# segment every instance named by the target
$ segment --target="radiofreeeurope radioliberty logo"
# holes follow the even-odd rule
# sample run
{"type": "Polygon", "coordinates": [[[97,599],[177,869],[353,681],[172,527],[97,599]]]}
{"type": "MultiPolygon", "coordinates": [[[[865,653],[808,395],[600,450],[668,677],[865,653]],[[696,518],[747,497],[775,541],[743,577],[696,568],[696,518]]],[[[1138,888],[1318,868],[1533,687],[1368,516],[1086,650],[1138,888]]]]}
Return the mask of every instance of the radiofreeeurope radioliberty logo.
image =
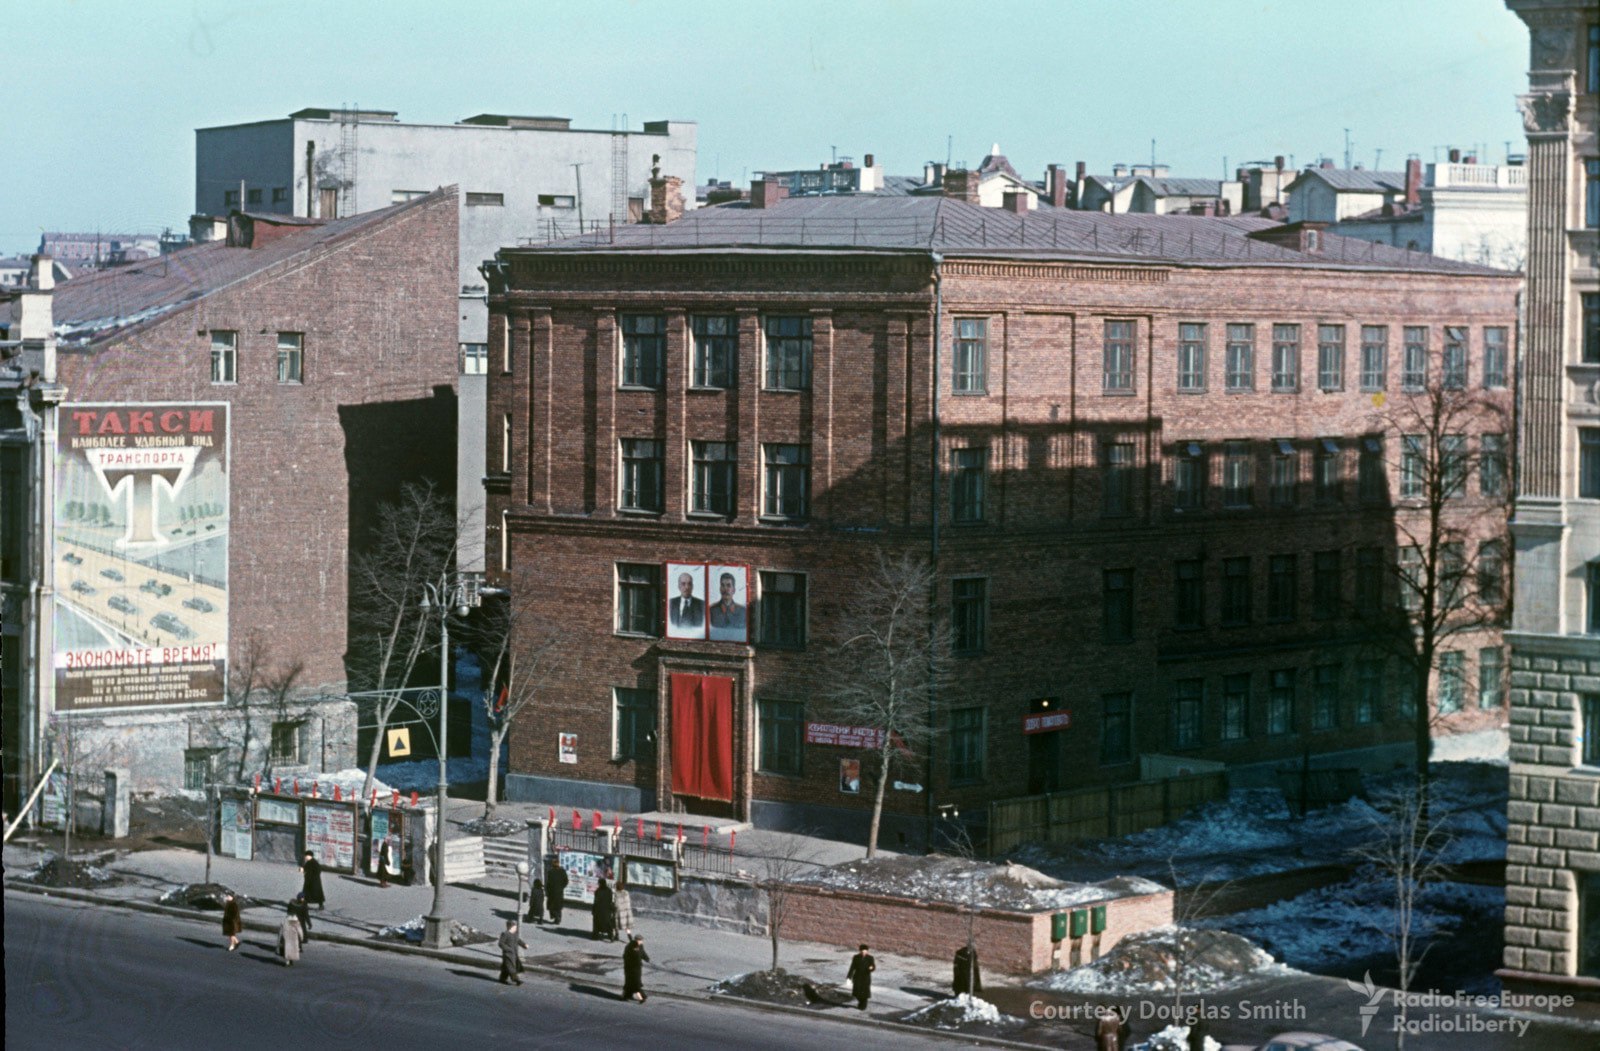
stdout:
{"type": "Polygon", "coordinates": [[[1368,1002],[1359,1008],[1361,1020],[1361,1035],[1365,1037],[1372,1022],[1380,1009],[1382,1000],[1387,990],[1376,987],[1369,971],[1366,971],[1362,983],[1346,979],[1346,984],[1353,992],[1366,997],[1368,1002]]]}

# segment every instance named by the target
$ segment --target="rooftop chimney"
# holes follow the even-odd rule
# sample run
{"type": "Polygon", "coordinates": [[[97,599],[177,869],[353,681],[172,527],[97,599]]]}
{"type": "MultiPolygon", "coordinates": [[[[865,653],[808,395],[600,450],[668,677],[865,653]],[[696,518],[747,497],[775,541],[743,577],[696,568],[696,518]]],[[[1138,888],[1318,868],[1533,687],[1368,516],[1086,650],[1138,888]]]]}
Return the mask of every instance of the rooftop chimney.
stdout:
{"type": "Polygon", "coordinates": [[[1448,151],[1448,157],[1449,163],[1455,164],[1461,162],[1461,150],[1453,148],[1448,151]]]}
{"type": "Polygon", "coordinates": [[[972,204],[981,204],[979,189],[981,179],[976,171],[957,169],[945,173],[943,179],[943,192],[944,196],[962,200],[972,204]]]}
{"type": "Polygon", "coordinates": [[[873,154],[868,153],[863,156],[863,167],[868,168],[874,167],[875,158],[873,154]]]}
{"type": "Polygon", "coordinates": [[[1404,199],[1407,206],[1420,204],[1420,191],[1422,183],[1422,164],[1419,158],[1413,157],[1407,160],[1405,172],[1405,195],[1404,199]]]}
{"type": "Polygon", "coordinates": [[[661,176],[657,175],[649,180],[650,190],[650,206],[642,221],[650,224],[663,225],[681,218],[685,210],[685,203],[682,191],[682,179],[676,176],[661,176]]]}
{"type": "Polygon", "coordinates": [[[1003,196],[1003,210],[1016,214],[1024,214],[1029,211],[1029,195],[1026,191],[1016,190],[1007,190],[1003,196]]]}
{"type": "Polygon", "coordinates": [[[1334,169],[1335,165],[1333,160],[1329,158],[1321,158],[1319,165],[1320,169],[1327,170],[1334,169]]]}
{"type": "Polygon", "coordinates": [[[1128,172],[1128,167],[1124,164],[1114,164],[1112,172],[1113,177],[1120,177],[1125,176],[1128,172]]]}
{"type": "Polygon", "coordinates": [[[1065,171],[1060,164],[1053,163],[1047,166],[1046,185],[1052,207],[1065,208],[1067,193],[1065,171]]]}
{"type": "Polygon", "coordinates": [[[772,179],[765,179],[753,182],[751,193],[751,207],[759,209],[769,209],[788,196],[788,188],[780,180],[772,179]]]}

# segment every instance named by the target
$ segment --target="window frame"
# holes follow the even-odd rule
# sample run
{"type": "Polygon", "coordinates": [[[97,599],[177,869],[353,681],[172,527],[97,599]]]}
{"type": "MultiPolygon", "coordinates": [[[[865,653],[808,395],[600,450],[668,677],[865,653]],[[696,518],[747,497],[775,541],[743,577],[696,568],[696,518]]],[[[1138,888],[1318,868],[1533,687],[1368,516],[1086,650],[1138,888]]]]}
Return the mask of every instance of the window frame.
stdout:
{"type": "Polygon", "coordinates": [[[1318,323],[1318,388],[1324,392],[1338,392],[1344,390],[1345,376],[1345,325],[1341,323],[1318,323]]]}
{"type": "Polygon", "coordinates": [[[1208,469],[1208,459],[1205,447],[1201,442],[1177,442],[1173,457],[1172,507],[1175,512],[1191,512],[1203,510],[1205,506],[1208,469]]]}
{"type": "Polygon", "coordinates": [[[1479,710],[1497,710],[1505,706],[1505,664],[1503,646],[1480,647],[1478,654],[1478,687],[1477,706],[1479,710]]]}
{"type": "Polygon", "coordinates": [[[304,743],[302,739],[307,721],[303,719],[273,720],[269,728],[269,758],[274,765],[294,766],[303,765],[304,743]],[[285,742],[292,743],[292,747],[284,747],[285,742]]]}
{"type": "Polygon", "coordinates": [[[665,506],[664,477],[664,461],[665,443],[659,438],[620,438],[617,501],[618,511],[645,514],[662,514],[665,506]],[[654,496],[653,503],[646,498],[654,496]]]}
{"type": "Polygon", "coordinates": [[[1198,322],[1180,322],[1178,326],[1178,337],[1176,353],[1177,379],[1177,391],[1185,393],[1201,393],[1207,389],[1207,324],[1198,322]]]}
{"type": "Polygon", "coordinates": [[[652,740],[657,731],[657,700],[655,688],[645,687],[613,687],[613,723],[612,760],[618,762],[655,761],[656,755],[652,740]],[[641,725],[641,715],[645,716],[648,725],[641,725]]]}
{"type": "Polygon", "coordinates": [[[1250,556],[1231,556],[1221,560],[1221,592],[1219,602],[1219,625],[1223,627],[1247,627],[1253,619],[1253,576],[1250,556]]]}
{"type": "Polygon", "coordinates": [[[238,330],[209,330],[211,385],[236,386],[238,382],[238,330]]]}
{"type": "Polygon", "coordinates": [[[1102,570],[1102,642],[1107,645],[1132,643],[1135,639],[1136,630],[1135,615],[1135,570],[1131,568],[1115,568],[1102,570]]]}
{"type": "Polygon", "coordinates": [[[1222,495],[1223,507],[1230,509],[1247,509],[1254,506],[1254,472],[1255,450],[1252,442],[1245,440],[1228,440],[1223,443],[1223,476],[1222,495]]]}
{"type": "Polygon", "coordinates": [[[763,391],[798,393],[811,390],[814,347],[814,320],[810,315],[787,314],[764,315],[762,321],[764,378],[763,391]],[[795,332],[785,332],[792,325],[795,332]]]}
{"type": "Polygon", "coordinates": [[[737,496],[738,459],[737,443],[723,441],[690,440],[690,495],[689,514],[728,518],[734,516],[738,507],[737,496]]]}
{"type": "Polygon", "coordinates": [[[1301,326],[1297,323],[1274,323],[1272,327],[1272,366],[1271,391],[1281,393],[1297,393],[1300,389],[1300,336],[1301,326]]]}
{"type": "Polygon", "coordinates": [[[987,395],[987,361],[988,317],[956,317],[954,321],[954,334],[952,350],[952,371],[951,390],[954,395],[987,395]]]}
{"type": "Polygon", "coordinates": [[[1267,721],[1267,735],[1271,737],[1283,737],[1295,735],[1296,714],[1297,670],[1292,668],[1269,669],[1268,676],[1267,721]]]}
{"type": "Polygon", "coordinates": [[[1312,620],[1336,619],[1339,615],[1343,600],[1342,550],[1335,548],[1312,552],[1313,571],[1312,576],[1312,620]]]}
{"type": "Polygon", "coordinates": [[[1330,506],[1342,503],[1344,494],[1343,461],[1343,452],[1336,439],[1322,438],[1316,440],[1313,452],[1313,501],[1320,506],[1330,506]]]}
{"type": "Polygon", "coordinates": [[[1117,518],[1130,517],[1135,515],[1137,444],[1117,438],[1104,440],[1100,444],[1100,468],[1102,479],[1101,518],[1117,518]]]}
{"type": "Polygon", "coordinates": [[[1360,329],[1360,391],[1365,392],[1377,392],[1387,390],[1388,325],[1363,325],[1360,329]]]}
{"type": "Polygon", "coordinates": [[[1201,747],[1203,743],[1205,680],[1199,676],[1174,680],[1171,684],[1169,703],[1171,712],[1170,739],[1172,748],[1188,750],[1201,747]]]}
{"type": "Polygon", "coordinates": [[[1465,687],[1465,656],[1462,650],[1444,650],[1439,653],[1436,713],[1442,716],[1457,713],[1463,710],[1465,687]]]}
{"type": "Polygon", "coordinates": [[[1222,677],[1222,714],[1220,732],[1221,741],[1231,743],[1249,740],[1249,719],[1250,697],[1253,676],[1250,672],[1229,673],[1222,677]]]}
{"type": "Polygon", "coordinates": [[[1313,666],[1312,717],[1311,729],[1315,731],[1336,730],[1340,727],[1341,667],[1338,663],[1326,663],[1313,666]]]}
{"type": "Polygon", "coordinates": [[[304,385],[304,332],[281,332],[277,332],[277,381],[279,385],[304,385]],[[286,344],[286,337],[293,341],[286,344]]]}
{"type": "Polygon", "coordinates": [[[810,516],[810,484],[811,448],[809,444],[783,443],[762,443],[763,467],[762,518],[769,521],[794,522],[806,521],[810,516]],[[780,459],[785,455],[795,457],[791,460],[780,459]]]}
{"type": "Polygon", "coordinates": [[[950,450],[950,511],[952,525],[982,525],[986,519],[986,481],[988,449],[982,446],[957,448],[950,450]]]}
{"type": "Polygon", "coordinates": [[[1430,334],[1428,326],[1407,325],[1402,327],[1402,353],[1401,386],[1402,391],[1415,392],[1424,390],[1428,384],[1429,365],[1428,361],[1430,334]]]}
{"type": "Polygon", "coordinates": [[[736,387],[737,353],[739,337],[737,316],[721,314],[691,314],[690,325],[694,359],[691,388],[706,390],[726,390],[736,387]],[[722,323],[728,331],[718,333],[709,331],[712,322],[722,323]]]}
{"type": "Polygon", "coordinates": [[[1201,558],[1175,560],[1173,566],[1173,629],[1180,631],[1200,630],[1205,626],[1205,563],[1201,558]]]}
{"type": "Polygon", "coordinates": [[[1600,292],[1587,292],[1581,294],[1580,304],[1582,333],[1581,338],[1580,361],[1585,364],[1600,364],[1600,292]]]}
{"type": "Polygon", "coordinates": [[[808,574],[783,570],[757,570],[758,607],[757,616],[759,645],[776,649],[801,650],[806,647],[808,623],[808,574]],[[782,590],[779,586],[783,577],[794,578],[795,586],[790,590],[782,590]],[[797,596],[791,599],[780,596],[797,596]]]}
{"type": "Polygon", "coordinates": [[[1578,463],[1577,498],[1589,500],[1600,499],[1600,427],[1580,427],[1578,429],[1578,463]]]}
{"type": "Polygon", "coordinates": [[[756,744],[755,771],[761,775],[800,778],[804,776],[806,706],[804,702],[773,698],[761,698],[756,701],[756,744]]]}
{"type": "Polygon", "coordinates": [[[1137,350],[1137,322],[1126,319],[1108,319],[1103,322],[1102,337],[1102,393],[1113,394],[1130,394],[1136,391],[1135,381],[1137,350]]]}
{"type": "Polygon", "coordinates": [[[950,785],[977,784],[985,779],[986,753],[987,709],[981,706],[969,706],[950,710],[948,780],[950,785]]]}
{"type": "Polygon", "coordinates": [[[1441,388],[1445,390],[1464,390],[1468,387],[1470,351],[1470,331],[1467,325],[1445,325],[1441,355],[1441,388]]]}
{"type": "Polygon", "coordinates": [[[1381,721],[1384,695],[1385,661],[1381,658],[1363,658],[1356,663],[1356,683],[1357,687],[1355,717],[1355,725],[1372,725],[1381,721]]]}
{"type": "Polygon", "coordinates": [[[1268,490],[1269,504],[1276,508],[1294,507],[1298,504],[1299,450],[1290,439],[1272,439],[1269,467],[1268,490]]]}
{"type": "Polygon", "coordinates": [[[1255,388],[1255,323],[1226,323],[1224,388],[1226,392],[1235,393],[1253,392],[1255,388]]]}
{"type": "Polygon", "coordinates": [[[950,647],[952,656],[965,657],[980,656],[987,651],[988,602],[987,577],[978,576],[951,577],[950,614],[950,647]]]}
{"type": "Polygon", "coordinates": [[[1133,727],[1133,691],[1112,691],[1101,693],[1099,765],[1104,766],[1127,764],[1133,761],[1134,748],[1133,727]],[[1114,743],[1120,745],[1120,750],[1113,750],[1114,743]],[[1120,741],[1114,740],[1120,734],[1120,741]]]}
{"type": "Polygon", "coordinates": [[[614,603],[613,634],[627,637],[660,638],[663,614],[662,567],[659,563],[615,562],[614,567],[614,603]]]}
{"type": "Polygon", "coordinates": [[[1508,386],[1509,338],[1509,329],[1504,326],[1485,326],[1482,330],[1482,386],[1486,389],[1502,389],[1508,386]]]}
{"type": "Polygon", "coordinates": [[[1298,618],[1298,555],[1291,554],[1268,555],[1267,601],[1266,620],[1270,623],[1290,623],[1298,618]]]}
{"type": "Polygon", "coordinates": [[[665,369],[667,318],[662,314],[622,312],[618,320],[620,347],[618,388],[630,390],[662,390],[665,385],[665,369]],[[650,331],[640,330],[643,323],[649,323],[650,331]]]}

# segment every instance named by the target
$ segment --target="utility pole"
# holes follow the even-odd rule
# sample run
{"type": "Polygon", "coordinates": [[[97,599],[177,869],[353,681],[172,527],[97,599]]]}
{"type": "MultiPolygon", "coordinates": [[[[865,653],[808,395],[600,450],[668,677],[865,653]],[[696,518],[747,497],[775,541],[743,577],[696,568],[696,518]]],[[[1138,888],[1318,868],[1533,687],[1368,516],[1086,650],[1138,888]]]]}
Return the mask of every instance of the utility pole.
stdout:
{"type": "Polygon", "coordinates": [[[574,167],[576,188],[576,202],[578,214],[579,229],[577,230],[581,235],[583,231],[583,203],[581,183],[581,171],[582,163],[575,163],[571,166],[574,167]]]}
{"type": "Polygon", "coordinates": [[[1349,170],[1352,166],[1352,144],[1349,127],[1344,129],[1345,142],[1344,155],[1344,168],[1349,170]]]}
{"type": "Polygon", "coordinates": [[[215,837],[214,825],[216,808],[214,794],[215,784],[214,780],[208,777],[206,784],[206,804],[207,808],[206,831],[206,862],[204,883],[211,883],[213,851],[213,844],[215,837]]]}

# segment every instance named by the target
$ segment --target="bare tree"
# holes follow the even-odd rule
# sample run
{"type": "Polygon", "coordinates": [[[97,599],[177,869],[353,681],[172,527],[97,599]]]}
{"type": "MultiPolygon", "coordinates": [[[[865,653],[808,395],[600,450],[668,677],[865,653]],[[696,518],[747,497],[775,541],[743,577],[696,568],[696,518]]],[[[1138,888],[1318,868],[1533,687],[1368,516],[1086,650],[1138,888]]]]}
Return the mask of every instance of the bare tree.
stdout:
{"type": "Polygon", "coordinates": [[[894,558],[880,552],[876,569],[860,580],[842,615],[842,640],[829,653],[832,666],[826,698],[838,721],[878,731],[875,749],[877,770],[866,857],[875,856],[885,794],[896,752],[932,746],[928,719],[932,699],[950,680],[948,626],[934,610],[935,576],[929,563],[908,553],[894,558]]]}
{"type": "Polygon", "coordinates": [[[304,668],[303,661],[297,660],[273,665],[263,676],[261,684],[261,706],[270,717],[269,737],[263,769],[263,778],[270,781],[276,756],[275,742],[270,739],[271,728],[280,725],[294,726],[296,733],[310,713],[313,701],[299,698],[296,684],[304,668]]]}
{"type": "Polygon", "coordinates": [[[490,730],[491,742],[484,819],[491,818],[497,806],[500,749],[517,717],[544,693],[552,668],[565,659],[568,636],[559,622],[537,614],[527,596],[515,596],[484,606],[479,623],[472,631],[473,641],[478,643],[488,669],[482,701],[490,730]]]}
{"type": "MultiPolygon", "coordinates": [[[[1439,928],[1439,922],[1421,899],[1424,888],[1445,876],[1442,855],[1452,838],[1436,808],[1430,805],[1428,784],[1420,780],[1375,795],[1367,839],[1349,852],[1386,887],[1393,907],[1375,910],[1362,903],[1361,916],[1389,942],[1396,956],[1398,989],[1397,1004],[1396,1048],[1404,1050],[1408,992],[1439,928]]],[[[1377,1003],[1376,988],[1368,979],[1366,984],[1346,981],[1349,986],[1377,1003]]]]}
{"type": "Polygon", "coordinates": [[[812,842],[806,834],[774,833],[759,854],[759,869],[755,885],[766,897],[768,916],[767,929],[772,951],[770,971],[778,971],[782,931],[788,918],[792,897],[791,885],[802,875],[821,866],[812,842]]]}
{"type": "Polygon", "coordinates": [[[430,483],[404,486],[398,503],[381,505],[369,543],[352,558],[350,589],[352,615],[351,648],[352,678],[372,697],[375,731],[361,797],[369,796],[382,752],[385,730],[429,641],[429,621],[418,608],[424,585],[434,585],[443,595],[454,563],[458,534],[452,503],[430,483]]]}

